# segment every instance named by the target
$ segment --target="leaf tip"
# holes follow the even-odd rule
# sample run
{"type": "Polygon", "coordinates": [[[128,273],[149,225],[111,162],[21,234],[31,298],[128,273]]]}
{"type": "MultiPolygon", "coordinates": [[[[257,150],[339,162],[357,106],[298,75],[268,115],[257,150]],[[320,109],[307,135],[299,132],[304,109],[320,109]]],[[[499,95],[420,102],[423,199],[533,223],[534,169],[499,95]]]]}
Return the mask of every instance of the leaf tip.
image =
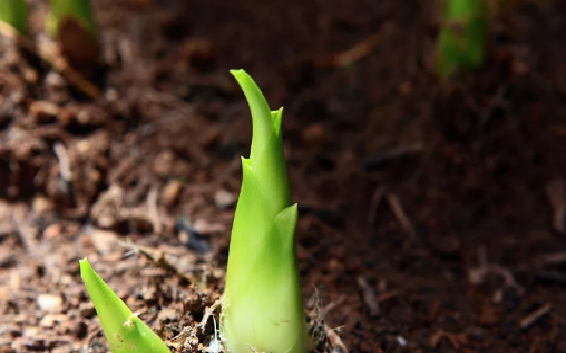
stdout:
{"type": "Polygon", "coordinates": [[[246,71],[243,69],[231,69],[230,72],[239,82],[239,79],[247,75],[246,71]]]}
{"type": "Polygon", "coordinates": [[[84,259],[79,260],[79,268],[81,276],[81,278],[85,279],[84,278],[86,274],[86,272],[88,272],[92,271],[92,269],[88,260],[86,256],[84,259]]]}
{"type": "Polygon", "coordinates": [[[283,111],[283,107],[282,107],[275,111],[272,111],[271,114],[274,130],[276,135],[280,137],[281,132],[282,120],[283,111]]]}

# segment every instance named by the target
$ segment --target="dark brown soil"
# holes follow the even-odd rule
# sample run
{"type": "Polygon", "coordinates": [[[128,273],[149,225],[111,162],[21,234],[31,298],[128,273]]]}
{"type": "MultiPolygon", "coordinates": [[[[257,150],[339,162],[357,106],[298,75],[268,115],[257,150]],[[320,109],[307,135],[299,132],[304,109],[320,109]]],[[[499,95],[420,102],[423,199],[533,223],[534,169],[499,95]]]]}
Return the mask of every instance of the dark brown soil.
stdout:
{"type": "MultiPolygon", "coordinates": [[[[243,94],[227,70],[242,67],[256,79],[273,107],[285,106],[283,128],[294,200],[299,204],[298,247],[306,305],[312,308],[317,302],[327,324],[335,328],[349,352],[566,352],[566,46],[562,36],[566,31],[566,2],[521,0],[492,26],[487,64],[479,71],[440,84],[428,71],[434,47],[436,12],[430,1],[362,0],[263,1],[249,0],[98,0],[96,5],[102,40],[102,67],[84,74],[101,90],[98,99],[87,96],[84,85],[32,54],[14,50],[10,40],[3,38],[0,60],[0,342],[1,352],[107,350],[99,323],[79,277],[78,260],[87,256],[95,269],[140,316],[170,341],[187,326],[202,321],[206,309],[221,295],[232,219],[241,179],[240,156],[248,154],[251,137],[251,120],[243,94]]],[[[33,19],[43,19],[43,3],[32,2],[33,19]]],[[[209,320],[200,335],[211,335],[209,320]]]]}

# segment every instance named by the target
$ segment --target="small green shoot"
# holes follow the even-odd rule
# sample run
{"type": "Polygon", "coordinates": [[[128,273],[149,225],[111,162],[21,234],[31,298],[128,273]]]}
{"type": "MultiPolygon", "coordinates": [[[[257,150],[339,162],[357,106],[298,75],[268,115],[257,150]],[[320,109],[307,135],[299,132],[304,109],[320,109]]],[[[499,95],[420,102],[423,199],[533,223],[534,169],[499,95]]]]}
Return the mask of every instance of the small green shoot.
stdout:
{"type": "Polygon", "coordinates": [[[53,37],[57,38],[62,27],[66,23],[71,22],[86,31],[93,39],[97,39],[97,27],[95,19],[93,15],[91,0],[50,0],[50,11],[47,20],[47,30],[53,37]]]}
{"type": "Polygon", "coordinates": [[[8,25],[13,28],[22,35],[26,35],[28,32],[28,9],[26,0],[0,0],[0,21],[8,25]]]}
{"type": "Polygon", "coordinates": [[[489,10],[486,0],[442,0],[445,4],[445,9],[442,27],[439,36],[437,58],[437,69],[438,73],[441,78],[446,78],[456,70],[460,68],[471,70],[477,69],[484,61],[486,46],[486,37],[488,32],[489,16],[489,10]]]}
{"type": "Polygon", "coordinates": [[[242,186],[235,213],[227,269],[221,332],[225,343],[226,351],[232,353],[266,352],[275,353],[308,353],[307,333],[296,254],[295,229],[297,218],[297,205],[291,205],[290,189],[287,177],[281,131],[282,108],[272,112],[261,91],[251,77],[244,70],[231,70],[234,76],[242,88],[251,110],[253,129],[250,159],[242,158],[243,176],[242,186]]]}
{"type": "Polygon", "coordinates": [[[80,261],[80,272],[90,297],[94,305],[103,328],[111,350],[114,353],[169,353],[169,349],[163,341],[143,322],[139,319],[137,315],[132,313],[126,305],[108,286],[98,275],[92,268],[86,258],[80,261]]]}
{"type": "Polygon", "coordinates": [[[490,22],[493,18],[504,16],[519,0],[439,0],[443,6],[443,17],[437,44],[435,70],[443,80],[459,69],[474,70],[479,68],[484,62],[486,54],[486,44],[490,22]]]}

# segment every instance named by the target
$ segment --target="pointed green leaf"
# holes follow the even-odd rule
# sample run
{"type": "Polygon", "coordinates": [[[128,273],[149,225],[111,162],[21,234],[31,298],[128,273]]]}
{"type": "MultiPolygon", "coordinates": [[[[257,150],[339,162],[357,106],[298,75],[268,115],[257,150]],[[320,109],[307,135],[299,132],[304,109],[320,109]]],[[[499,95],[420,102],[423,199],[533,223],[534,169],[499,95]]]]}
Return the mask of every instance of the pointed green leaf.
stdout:
{"type": "Polygon", "coordinates": [[[252,114],[253,132],[250,158],[253,169],[257,177],[259,184],[269,193],[270,207],[272,207],[273,216],[279,212],[283,208],[290,206],[290,191],[287,177],[284,152],[281,133],[282,108],[272,113],[260,89],[249,75],[243,70],[230,70],[242,88],[248,102],[252,114]]]}
{"type": "Polygon", "coordinates": [[[90,297],[94,305],[103,328],[111,350],[114,353],[168,353],[169,350],[164,342],[144,323],[134,314],[133,314],[126,305],[107,285],[92,268],[86,258],[80,261],[80,266],[81,276],[84,282],[90,297]]]}
{"type": "Polygon", "coordinates": [[[239,292],[243,282],[241,279],[242,274],[253,272],[253,262],[249,259],[257,254],[269,231],[274,214],[268,204],[268,198],[264,195],[264,191],[257,179],[250,160],[242,158],[243,176],[242,186],[235,213],[227,269],[225,292],[226,297],[230,296],[232,292],[239,292]]]}

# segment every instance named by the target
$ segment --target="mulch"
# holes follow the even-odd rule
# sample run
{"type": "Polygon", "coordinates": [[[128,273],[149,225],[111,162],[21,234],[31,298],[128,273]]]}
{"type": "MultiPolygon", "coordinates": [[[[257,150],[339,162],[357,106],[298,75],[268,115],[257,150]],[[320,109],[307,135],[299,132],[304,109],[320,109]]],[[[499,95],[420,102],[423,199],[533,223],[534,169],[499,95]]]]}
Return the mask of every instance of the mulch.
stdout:
{"type": "MultiPolygon", "coordinates": [[[[312,334],[318,338],[317,350],[337,352],[566,352],[566,156],[564,152],[566,137],[566,48],[560,39],[565,30],[566,7],[561,0],[538,2],[523,0],[493,22],[488,43],[489,55],[484,68],[440,82],[429,72],[438,24],[438,11],[425,1],[361,1],[315,0],[307,2],[209,1],[95,0],[101,36],[100,59],[85,67],[61,65],[55,44],[44,35],[41,24],[46,10],[43,2],[30,1],[38,47],[31,47],[1,35],[0,69],[0,352],[105,352],[108,346],[80,278],[78,260],[84,257],[128,305],[179,352],[196,350],[214,337],[233,214],[241,182],[240,156],[249,154],[251,122],[245,98],[227,70],[242,67],[256,79],[274,109],[284,105],[283,133],[294,202],[298,202],[297,250],[312,334]]],[[[89,42],[68,38],[69,51],[82,50],[89,42]]]]}

